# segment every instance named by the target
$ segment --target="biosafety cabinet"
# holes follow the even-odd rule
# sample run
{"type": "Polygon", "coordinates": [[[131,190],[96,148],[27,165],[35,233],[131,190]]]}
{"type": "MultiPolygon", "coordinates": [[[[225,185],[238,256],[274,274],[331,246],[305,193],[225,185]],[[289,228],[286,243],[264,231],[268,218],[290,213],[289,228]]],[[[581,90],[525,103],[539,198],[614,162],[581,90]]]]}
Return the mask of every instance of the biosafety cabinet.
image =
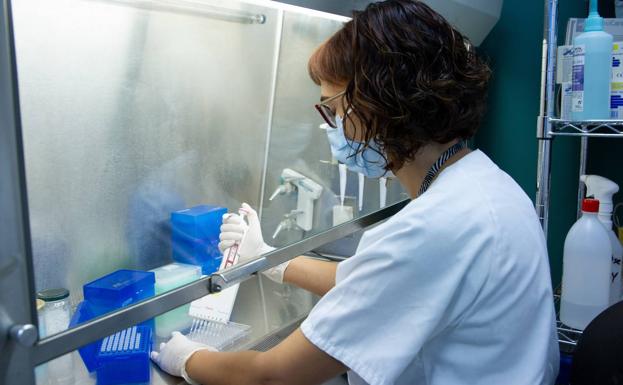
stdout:
{"type": "MultiPolygon", "coordinates": [[[[391,216],[404,205],[406,197],[396,181],[387,181],[386,195],[378,180],[364,180],[364,200],[360,200],[358,175],[348,172],[344,204],[352,208],[353,219],[335,224],[332,209],[340,203],[339,173],[314,106],[321,92],[307,75],[307,59],[314,49],[348,20],[344,17],[267,1],[165,0],[3,0],[0,28],[0,384],[120,383],[114,376],[115,346],[124,344],[123,362],[130,363],[164,338],[154,332],[153,318],[177,308],[177,329],[192,327],[190,318],[184,324],[189,302],[240,284],[230,321],[246,326],[245,336],[225,349],[268,349],[294,329],[318,300],[308,293],[287,285],[278,285],[255,273],[305,253],[338,260],[352,252],[358,231],[391,216]],[[187,267],[175,272],[185,277],[182,285],[158,284],[162,266],[172,263],[175,250],[172,213],[203,205],[211,205],[235,212],[243,201],[259,210],[265,241],[278,249],[253,261],[213,272],[187,267]],[[130,286],[133,300],[110,305],[111,288],[120,296],[130,286]],[[94,345],[99,361],[89,368],[82,352],[94,345]],[[97,311],[84,308],[85,296],[98,303],[97,311]],[[110,273],[125,280],[110,283],[110,273]]],[[[156,384],[180,382],[148,366],[149,381],[156,384]]]]}

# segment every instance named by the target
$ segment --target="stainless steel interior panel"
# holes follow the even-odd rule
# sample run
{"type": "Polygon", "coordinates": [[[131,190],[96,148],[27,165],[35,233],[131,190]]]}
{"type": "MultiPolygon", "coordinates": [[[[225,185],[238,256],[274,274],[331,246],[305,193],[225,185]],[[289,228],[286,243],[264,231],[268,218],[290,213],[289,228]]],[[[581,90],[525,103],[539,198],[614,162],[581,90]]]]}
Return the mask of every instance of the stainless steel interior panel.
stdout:
{"type": "MultiPolygon", "coordinates": [[[[308,59],[316,48],[342,26],[344,19],[321,16],[302,12],[286,11],[284,21],[281,43],[274,110],[269,145],[262,213],[262,228],[266,242],[275,246],[283,246],[302,239],[307,236],[332,227],[332,207],[339,203],[339,185],[338,166],[320,162],[332,159],[325,131],[318,128],[323,121],[313,106],[319,99],[321,89],[310,80],[307,70],[308,59]],[[312,179],[323,186],[322,196],[316,201],[314,213],[314,228],[306,234],[300,229],[283,230],[274,240],[272,235],[285,214],[296,208],[296,193],[277,196],[272,202],[268,199],[280,184],[280,174],[286,166],[312,179]]],[[[357,209],[358,175],[348,171],[348,178],[345,204],[353,207],[355,216],[367,214],[379,208],[379,182],[375,179],[367,179],[365,183],[365,196],[363,212],[359,213],[357,209]]],[[[388,204],[404,199],[403,190],[396,181],[390,181],[387,198],[388,204]]],[[[350,240],[351,246],[356,244],[357,238],[350,240]]]]}
{"type": "Polygon", "coordinates": [[[254,341],[281,328],[295,319],[306,316],[317,302],[317,297],[308,292],[287,284],[283,285],[275,283],[262,275],[258,275],[252,279],[241,284],[231,320],[238,320],[243,323],[247,322],[253,326],[251,339],[254,341]]]}
{"type": "Polygon", "coordinates": [[[321,121],[313,106],[319,98],[319,89],[309,78],[307,71],[307,59],[318,45],[341,27],[342,22],[338,20],[328,20],[318,16],[291,12],[286,12],[284,18],[272,125],[269,145],[262,215],[262,227],[266,242],[278,246],[288,244],[301,239],[305,235],[299,230],[284,231],[276,240],[270,238],[285,214],[296,208],[296,194],[280,195],[270,202],[268,199],[279,185],[282,169],[288,167],[299,172],[324,186],[323,194],[315,204],[314,223],[315,228],[331,219],[324,218],[327,214],[326,207],[332,208],[333,203],[324,203],[327,199],[331,202],[335,199],[324,181],[330,180],[335,167],[320,163],[321,159],[331,159],[324,134],[318,127],[321,121]]]}
{"type": "Polygon", "coordinates": [[[171,211],[203,203],[212,203],[236,208],[241,201],[259,204],[272,81],[271,77],[275,48],[275,32],[280,21],[276,10],[232,1],[203,1],[207,4],[266,15],[265,24],[247,24],[216,19],[199,13],[165,11],[136,8],[120,2],[77,0],[21,0],[16,2],[15,21],[23,123],[37,289],[62,286],[79,295],[85,282],[119,268],[149,269],[170,261],[168,218],[171,211]]]}

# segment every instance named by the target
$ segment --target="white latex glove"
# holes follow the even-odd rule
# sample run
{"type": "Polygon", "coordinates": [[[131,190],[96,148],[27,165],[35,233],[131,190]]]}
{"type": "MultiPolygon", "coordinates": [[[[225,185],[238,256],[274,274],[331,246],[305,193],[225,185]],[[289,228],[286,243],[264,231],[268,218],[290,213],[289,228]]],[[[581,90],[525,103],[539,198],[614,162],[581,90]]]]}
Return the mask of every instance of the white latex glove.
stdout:
{"type": "MultiPolygon", "coordinates": [[[[223,253],[235,244],[242,242],[238,248],[239,262],[243,263],[260,256],[275,249],[264,242],[261,231],[261,227],[257,212],[250,207],[247,203],[243,203],[241,211],[245,211],[248,225],[240,215],[236,214],[225,214],[223,217],[223,223],[220,229],[220,237],[219,250],[223,253]]],[[[289,264],[289,261],[263,272],[266,277],[278,283],[283,283],[283,277],[286,269],[289,264]]]]}
{"type": "Polygon", "coordinates": [[[200,350],[218,351],[209,346],[196,342],[192,341],[177,331],[172,333],[172,338],[166,343],[161,343],[159,352],[151,351],[151,359],[164,371],[172,375],[184,378],[185,381],[192,385],[200,385],[189,377],[185,370],[186,363],[192,354],[200,350]]]}

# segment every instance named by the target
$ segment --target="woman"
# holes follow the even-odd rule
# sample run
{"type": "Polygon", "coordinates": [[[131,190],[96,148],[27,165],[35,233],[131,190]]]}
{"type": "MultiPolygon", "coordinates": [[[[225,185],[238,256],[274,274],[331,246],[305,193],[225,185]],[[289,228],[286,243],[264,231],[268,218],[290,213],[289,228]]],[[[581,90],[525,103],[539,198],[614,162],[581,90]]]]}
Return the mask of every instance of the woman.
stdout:
{"type": "MultiPolygon", "coordinates": [[[[315,51],[309,62],[310,77],[321,87],[321,103],[316,107],[331,128],[328,133],[333,155],[352,169],[376,178],[391,170],[414,200],[389,220],[364,234],[355,255],[339,265],[300,257],[267,272],[270,278],[302,287],[323,297],[298,330],[269,352],[220,353],[190,341],[178,333],[153,358],[164,370],[201,384],[319,384],[348,370],[350,384],[553,384],[557,372],[558,357],[549,269],[545,240],[530,200],[516,183],[480,151],[469,151],[464,141],[473,136],[483,117],[490,70],[471,50],[468,41],[445,20],[419,0],[390,0],[370,5],[315,51]]],[[[257,214],[247,205],[249,228],[239,251],[241,258],[250,259],[269,250],[262,238],[257,214]]],[[[221,249],[241,240],[247,224],[234,214],[223,221],[221,249]]]]}

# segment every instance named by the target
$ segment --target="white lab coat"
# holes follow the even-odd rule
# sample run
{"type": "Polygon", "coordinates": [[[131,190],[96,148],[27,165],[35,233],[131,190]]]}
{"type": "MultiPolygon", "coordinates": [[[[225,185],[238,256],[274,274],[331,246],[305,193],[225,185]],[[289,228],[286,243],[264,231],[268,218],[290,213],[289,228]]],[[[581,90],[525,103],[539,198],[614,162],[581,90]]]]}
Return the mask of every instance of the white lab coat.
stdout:
{"type": "Polygon", "coordinates": [[[365,233],[355,255],[338,265],[335,287],[322,298],[301,326],[302,332],[314,345],[349,367],[349,384],[391,385],[516,384],[534,385],[553,384],[558,371],[559,357],[549,267],[545,240],[531,201],[516,183],[480,151],[474,151],[442,171],[428,191],[386,222],[365,233]]]}

